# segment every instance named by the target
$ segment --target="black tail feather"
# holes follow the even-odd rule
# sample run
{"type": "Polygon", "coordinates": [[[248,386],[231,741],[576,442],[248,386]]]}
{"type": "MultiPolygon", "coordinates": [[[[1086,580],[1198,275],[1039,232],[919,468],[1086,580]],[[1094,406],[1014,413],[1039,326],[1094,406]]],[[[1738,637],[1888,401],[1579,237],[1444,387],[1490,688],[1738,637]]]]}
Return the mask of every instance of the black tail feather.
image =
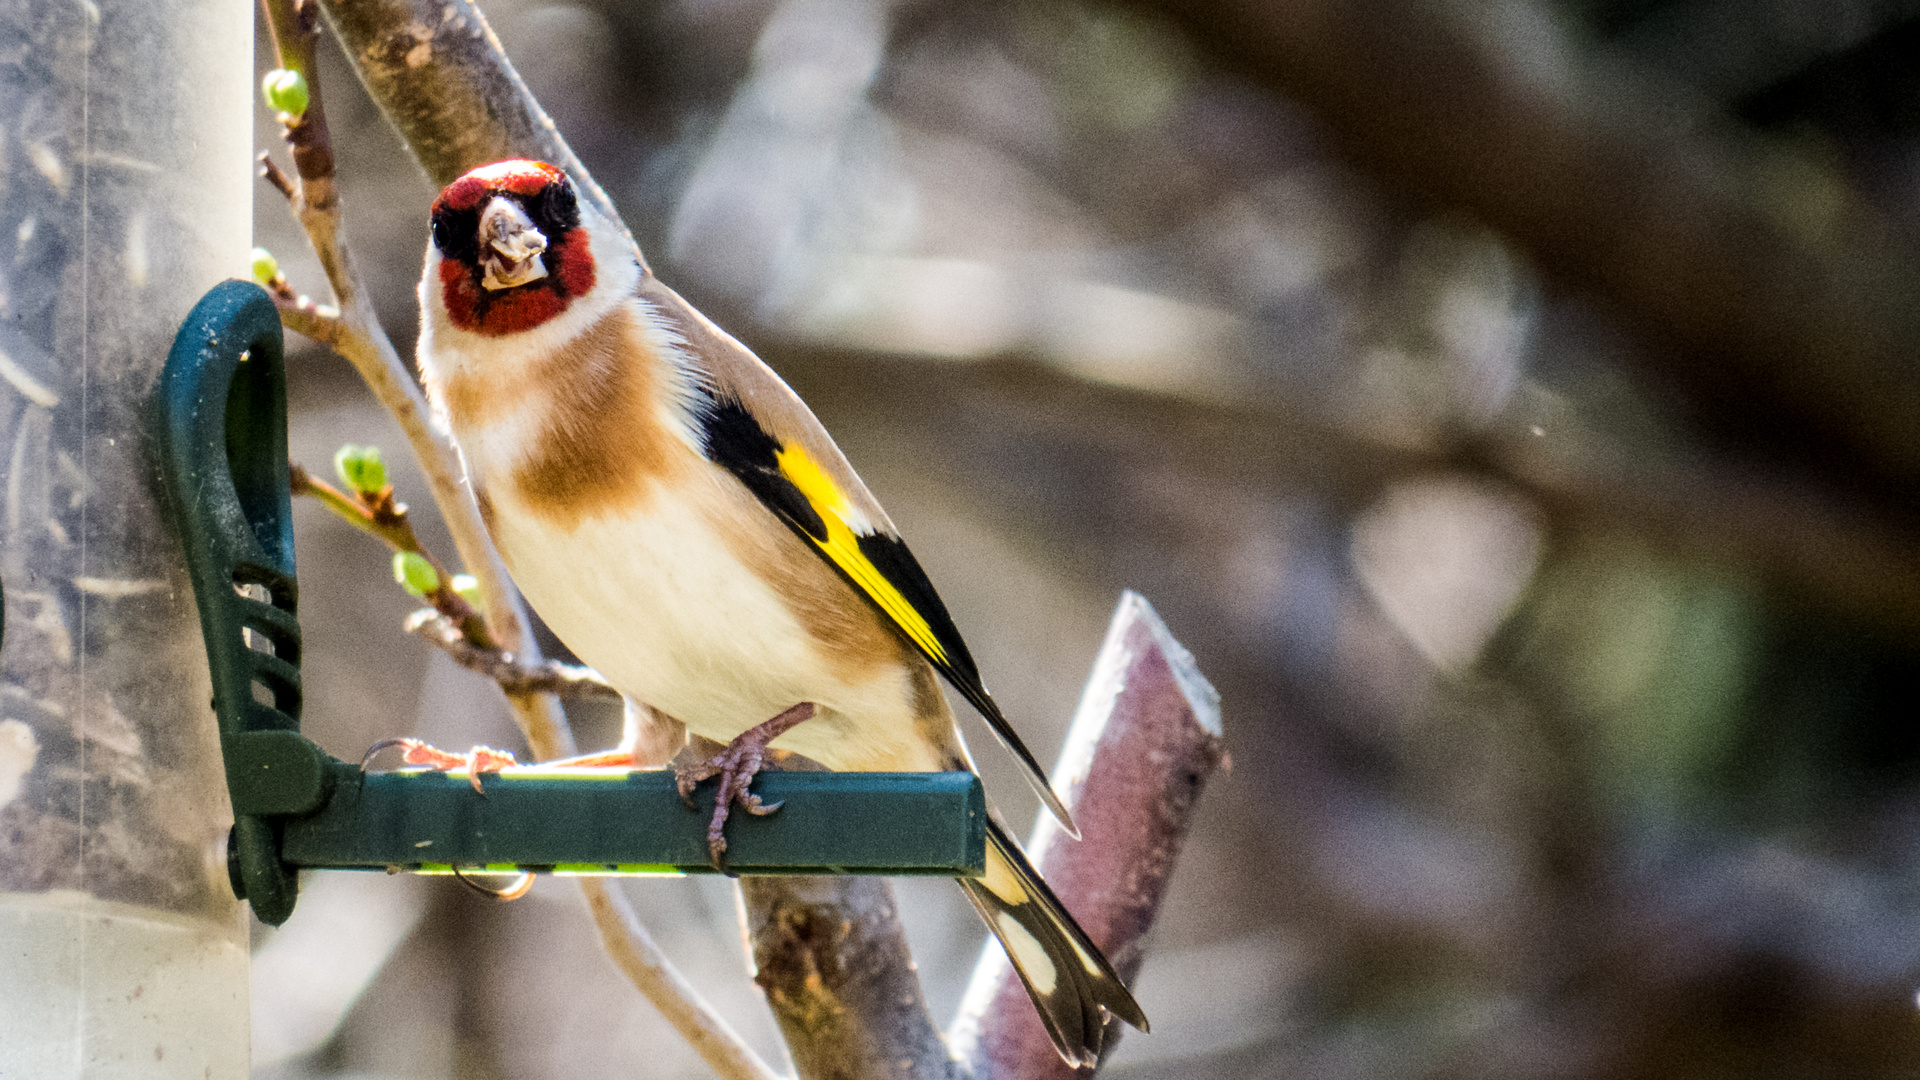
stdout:
{"type": "Polygon", "coordinates": [[[1061,1056],[1071,1065],[1086,1066],[1099,1061],[1108,1013],[1146,1032],[1146,1018],[1124,983],[1038,874],[1020,849],[997,823],[988,822],[987,874],[979,879],[959,879],[964,889],[1002,944],[1061,1056]]]}

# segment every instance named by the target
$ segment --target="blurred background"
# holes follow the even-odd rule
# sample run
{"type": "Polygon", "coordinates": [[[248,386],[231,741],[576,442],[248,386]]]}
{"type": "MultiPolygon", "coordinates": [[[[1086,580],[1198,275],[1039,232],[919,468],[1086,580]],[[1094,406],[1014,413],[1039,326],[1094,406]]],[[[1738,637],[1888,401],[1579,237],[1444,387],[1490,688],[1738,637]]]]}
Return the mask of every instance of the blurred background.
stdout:
{"type": "MultiPolygon", "coordinates": [[[[1108,1072],[1120,1077],[1909,1077],[1920,1073],[1920,302],[1920,4],[1909,0],[960,0],[494,0],[485,10],[521,73],[623,212],[659,274],[757,350],[807,398],[913,542],[1006,709],[1044,758],[1058,744],[1120,589],[1143,591],[1221,690],[1233,767],[1207,790],[1138,987],[1155,1034],[1127,1034],[1108,1072]]],[[[606,962],[570,885],[555,880],[504,906],[436,880],[317,874],[285,930],[256,929],[255,1052],[259,1078],[701,1077],[705,1070],[606,962]]],[[[298,507],[310,734],[343,758],[390,734],[515,746],[498,694],[398,628],[413,603],[392,584],[385,550],[309,505],[298,507]]],[[[410,344],[430,187],[329,42],[323,72],[351,236],[395,341],[410,344]]],[[[729,882],[685,879],[624,886],[668,951],[765,1054],[782,1052],[748,973],[729,882]]],[[[309,345],[292,355],[295,459],[320,470],[343,441],[387,447],[402,495],[430,514],[399,437],[343,362],[309,345]]],[[[927,995],[944,1025],[986,935],[950,883],[898,883],[927,995]]],[[[276,194],[256,191],[257,236],[306,292],[324,281],[276,194]]],[[[1034,801],[977,726],[990,791],[1013,822],[1030,822],[1034,801]]],[[[616,714],[573,708],[584,747],[611,742],[616,714]]],[[[281,150],[263,111],[258,145],[281,150]]]]}

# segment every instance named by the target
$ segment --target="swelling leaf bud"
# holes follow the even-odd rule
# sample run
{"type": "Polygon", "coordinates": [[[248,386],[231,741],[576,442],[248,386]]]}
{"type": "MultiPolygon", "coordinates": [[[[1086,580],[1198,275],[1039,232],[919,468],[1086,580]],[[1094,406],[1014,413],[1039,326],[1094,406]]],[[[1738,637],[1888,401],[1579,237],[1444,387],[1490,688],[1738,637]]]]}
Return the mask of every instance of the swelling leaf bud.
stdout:
{"type": "Polygon", "coordinates": [[[310,92],[306,80],[298,71],[287,69],[275,69],[265,74],[262,84],[263,96],[269,106],[290,119],[297,120],[305,113],[310,103],[310,92]]]}
{"type": "Polygon", "coordinates": [[[251,273],[254,281],[264,286],[270,284],[280,273],[276,258],[266,248],[254,247],[251,254],[251,273]]]}
{"type": "Polygon", "coordinates": [[[417,598],[424,598],[430,593],[437,591],[440,586],[439,576],[430,562],[417,552],[401,551],[393,555],[393,569],[395,580],[410,594],[417,598]]]}
{"type": "Polygon", "coordinates": [[[455,575],[450,582],[452,590],[469,604],[477,608],[480,606],[480,590],[476,576],[464,573],[455,575]]]}
{"type": "Polygon", "coordinates": [[[337,474],[350,490],[357,494],[375,496],[387,487],[387,479],[382,455],[378,447],[347,444],[342,446],[335,456],[334,462],[337,474]]]}

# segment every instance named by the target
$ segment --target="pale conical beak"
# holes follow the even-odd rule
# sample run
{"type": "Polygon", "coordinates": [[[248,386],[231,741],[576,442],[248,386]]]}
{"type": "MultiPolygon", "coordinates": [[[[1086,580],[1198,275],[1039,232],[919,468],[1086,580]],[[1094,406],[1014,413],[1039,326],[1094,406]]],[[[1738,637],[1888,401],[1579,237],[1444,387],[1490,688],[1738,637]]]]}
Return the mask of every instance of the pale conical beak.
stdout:
{"type": "Polygon", "coordinates": [[[489,290],[501,290],[516,287],[546,277],[548,273],[541,256],[548,246],[547,239],[515,201],[503,196],[494,196],[483,211],[478,231],[481,244],[481,261],[485,272],[482,285],[489,290]]]}

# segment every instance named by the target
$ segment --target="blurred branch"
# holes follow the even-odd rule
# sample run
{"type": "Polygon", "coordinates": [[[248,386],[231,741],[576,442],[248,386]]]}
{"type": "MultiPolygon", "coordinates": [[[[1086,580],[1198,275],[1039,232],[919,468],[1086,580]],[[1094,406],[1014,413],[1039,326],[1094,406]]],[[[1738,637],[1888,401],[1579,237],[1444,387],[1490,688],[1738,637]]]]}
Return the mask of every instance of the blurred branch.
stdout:
{"type": "MultiPolygon", "coordinates": [[[[866,353],[857,380],[876,379],[891,387],[861,401],[863,412],[909,400],[938,384],[959,395],[1033,396],[1052,403],[1045,412],[1036,407],[1030,430],[1064,441],[1100,440],[1121,461],[1140,452],[1121,432],[1147,441],[1152,462],[1185,461],[1193,476],[1292,477],[1331,495],[1336,505],[1373,497],[1382,486],[1422,472],[1445,469],[1482,473],[1521,487],[1559,522],[1574,527],[1629,531],[1683,557],[1716,566],[1738,565],[1787,598],[1860,617],[1910,639],[1920,634],[1920,549],[1915,548],[1910,500],[1864,496],[1846,481],[1762,466],[1723,451],[1650,455],[1628,449],[1610,432],[1577,426],[1578,417],[1554,416],[1541,437],[1528,432],[1536,418],[1524,393],[1505,415],[1481,431],[1452,431],[1424,450],[1382,444],[1369,430],[1289,399],[1286,391],[1228,394],[1197,387],[1169,397],[1070,379],[1056,365],[1009,362],[943,368],[866,353]]],[[[883,86],[884,104],[924,128],[982,140],[1069,191],[1119,235],[1153,210],[1119,195],[1126,185],[1100,186],[1030,144],[985,133],[918,83],[883,86]]],[[[940,10],[925,8],[899,32],[895,48],[949,48],[940,10]]],[[[792,379],[805,364],[846,362],[800,347],[782,353],[777,366],[792,379]]],[[[978,401],[902,420],[920,430],[963,420],[978,401]]],[[[1190,186],[1182,190],[1181,208],[1213,195],[1190,186]]]]}
{"type": "Polygon", "coordinates": [[[1741,175],[1740,164],[1763,165],[1759,146],[1714,146],[1657,115],[1635,82],[1602,79],[1562,48],[1544,62],[1539,48],[1545,22],[1515,28],[1518,8],[1390,0],[1335,4],[1324,0],[1130,0],[1130,6],[1166,17],[1214,59],[1317,111],[1342,154],[1416,201],[1472,215],[1503,231],[1574,288],[1597,290],[1639,329],[1679,349],[1649,359],[1722,431],[1821,466],[1838,483],[1871,491],[1882,506],[1909,517],[1920,464],[1920,311],[1920,260],[1856,201],[1815,229],[1793,223],[1762,178],[1741,175]]]}
{"type": "MultiPolygon", "coordinates": [[[[1163,900],[1199,794],[1212,773],[1225,763],[1218,696],[1143,597],[1128,591],[1117,607],[1054,773],[1053,784],[1065,794],[1083,842],[1065,842],[1056,822],[1044,813],[1027,848],[1046,879],[1125,980],[1132,982],[1141,968],[1147,935],[1163,900]]],[[[1059,1058],[1003,952],[989,946],[977,966],[952,1032],[956,1055],[970,1067],[974,1080],[1069,1080],[1077,1074],[1059,1058]]],[[[1123,1024],[1110,1018],[1104,1040],[1109,1051],[1117,1043],[1123,1024]]]]}
{"type": "Polygon", "coordinates": [[[1682,76],[1688,86],[1720,103],[1731,103],[1829,58],[1837,57],[1877,35],[1920,17],[1920,4],[1912,0],[1885,0],[1848,9],[1846,18],[1829,22],[1824,33],[1806,33],[1807,8],[1731,3],[1686,3],[1651,10],[1607,49],[1682,76]]]}
{"type": "Polygon", "coordinates": [[[1903,525],[1832,490],[1782,477],[1753,463],[1738,464],[1697,454],[1688,459],[1652,462],[1596,454],[1541,438],[1514,437],[1463,449],[1461,461],[1482,464],[1498,475],[1521,484],[1566,523],[1582,528],[1630,527],[1639,537],[1707,566],[1742,568],[1780,597],[1846,615],[1910,640],[1920,640],[1920,549],[1903,525]]]}
{"type": "MultiPolygon", "coordinates": [[[[1202,478],[1268,488],[1284,483],[1318,491],[1334,506],[1363,505],[1392,483],[1448,469],[1485,475],[1519,486],[1564,524],[1630,530],[1678,556],[1711,566],[1745,567],[1784,597],[1852,616],[1907,639],[1920,639],[1920,552],[1899,525],[1826,489],[1699,454],[1652,459],[1623,453],[1597,433],[1555,429],[1537,437],[1524,432],[1421,451],[1382,446],[1312,415],[1263,398],[1196,402],[1084,381],[1046,364],[1008,360],[962,364],[931,363],[924,359],[791,348],[779,352],[777,366],[818,409],[890,418],[900,429],[919,432],[919,445],[941,447],[943,470],[992,487],[990,505],[1019,519],[1020,525],[1103,531],[1117,524],[1094,513],[1063,518],[1056,500],[1021,505],[1022,477],[1005,475],[1008,433],[1017,431],[1033,452],[1104,462],[1120,477],[1147,476],[1158,485],[1171,469],[1192,485],[1202,478]]],[[[1125,501],[1103,500],[1098,506],[1117,514],[1129,512],[1125,501]]],[[[1067,550],[1101,550],[1076,539],[1067,550]]]]}
{"type": "Polygon", "coordinates": [[[577,880],[611,960],[723,1080],[785,1080],[756,1055],[672,964],[636,916],[623,895],[612,888],[607,878],[583,877],[577,880]]]}

